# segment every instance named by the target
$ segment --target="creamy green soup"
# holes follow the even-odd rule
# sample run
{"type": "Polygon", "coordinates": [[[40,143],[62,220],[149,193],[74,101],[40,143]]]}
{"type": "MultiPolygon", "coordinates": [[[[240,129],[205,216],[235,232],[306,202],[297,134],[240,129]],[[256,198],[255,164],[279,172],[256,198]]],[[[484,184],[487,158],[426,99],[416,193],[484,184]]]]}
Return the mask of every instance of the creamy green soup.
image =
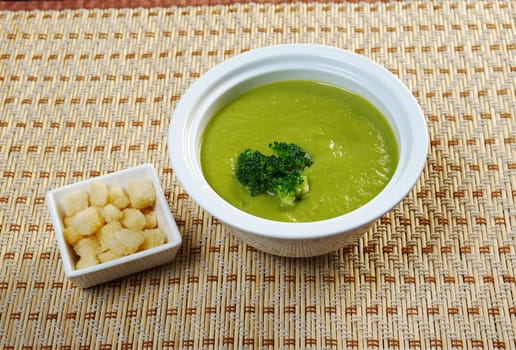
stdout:
{"type": "Polygon", "coordinates": [[[244,211],[261,217],[280,221],[297,222],[316,221],[335,217],[356,209],[376,196],[386,185],[394,173],[398,159],[397,143],[392,130],[383,115],[370,103],[358,95],[334,86],[313,81],[280,81],[257,87],[240,95],[217,112],[208,124],[203,134],[201,149],[201,164],[205,178],[215,191],[228,202],[244,211]],[[258,150],[265,154],[272,154],[268,146],[272,141],[278,141],[297,144],[313,157],[313,165],[303,172],[309,178],[310,192],[292,207],[282,207],[276,197],[266,194],[251,196],[236,179],[234,172],[237,156],[246,148],[258,150]]]}

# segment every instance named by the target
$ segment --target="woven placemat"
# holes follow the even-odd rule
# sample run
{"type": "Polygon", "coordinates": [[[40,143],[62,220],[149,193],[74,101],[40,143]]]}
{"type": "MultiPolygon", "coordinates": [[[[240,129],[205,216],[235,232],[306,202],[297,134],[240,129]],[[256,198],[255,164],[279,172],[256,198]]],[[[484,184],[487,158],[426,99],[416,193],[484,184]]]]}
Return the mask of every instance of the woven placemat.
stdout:
{"type": "Polygon", "coordinates": [[[414,1],[386,3],[325,3],[257,4],[139,9],[0,12],[0,349],[469,349],[516,349],[516,114],[516,3],[508,1],[414,1]],[[225,227],[198,207],[176,181],[167,156],[167,130],[175,104],[188,87],[209,68],[233,55],[266,45],[296,42],[325,44],[355,51],[383,65],[400,78],[418,98],[428,122],[431,144],[424,173],[413,190],[396,208],[384,216],[354,245],[328,255],[309,259],[289,259],[267,255],[237,240],[225,227]],[[89,289],[81,289],[66,280],[44,198],[46,192],[63,185],[147,162],[154,164],[184,240],[175,262],[89,289]]]}

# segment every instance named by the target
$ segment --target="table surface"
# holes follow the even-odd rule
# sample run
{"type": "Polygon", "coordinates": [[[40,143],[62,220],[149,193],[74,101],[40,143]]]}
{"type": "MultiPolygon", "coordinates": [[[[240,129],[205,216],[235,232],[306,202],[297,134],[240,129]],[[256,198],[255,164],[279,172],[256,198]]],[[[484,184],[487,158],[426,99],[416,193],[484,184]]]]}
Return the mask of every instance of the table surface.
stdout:
{"type": "Polygon", "coordinates": [[[329,3],[355,3],[359,2],[366,3],[394,2],[399,0],[321,0],[316,1],[306,0],[295,1],[291,0],[259,0],[255,1],[251,0],[155,0],[151,1],[145,0],[63,0],[55,1],[51,0],[47,1],[34,0],[18,1],[0,0],[0,10],[22,11],[27,10],[50,10],[83,9],[136,8],[170,7],[173,6],[183,7],[190,6],[204,6],[223,5],[246,4],[252,3],[269,4],[304,3],[329,3]]]}
{"type": "Polygon", "coordinates": [[[139,7],[129,0],[122,8],[67,8],[26,2],[24,12],[3,1],[0,7],[0,349],[412,349],[516,349],[516,87],[516,2],[506,1],[442,1],[344,2],[335,3],[287,2],[196,3],[192,6],[162,2],[160,7],[139,7]],[[405,83],[420,104],[428,124],[430,143],[426,166],[417,184],[402,202],[378,220],[356,243],[330,254],[314,258],[292,259],[268,255],[243,243],[190,199],[176,180],[166,153],[167,130],[174,107],[188,87],[209,68],[236,54],[267,45],[298,42],[330,45],[357,52],[383,65],[405,83]],[[44,197],[47,190],[143,163],[153,163],[184,241],[174,262],[88,289],[79,288],[66,280],[44,197]]]}

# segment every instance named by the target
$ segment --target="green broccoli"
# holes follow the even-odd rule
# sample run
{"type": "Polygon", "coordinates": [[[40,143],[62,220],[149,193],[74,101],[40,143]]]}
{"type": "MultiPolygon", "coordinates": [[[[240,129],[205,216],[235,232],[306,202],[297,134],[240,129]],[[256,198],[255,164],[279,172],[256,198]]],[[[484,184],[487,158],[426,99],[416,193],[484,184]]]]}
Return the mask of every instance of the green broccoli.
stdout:
{"type": "Polygon", "coordinates": [[[250,149],[245,149],[238,157],[236,171],[235,173],[237,178],[252,196],[262,193],[266,191],[267,157],[258,151],[254,151],[250,149]]]}
{"type": "Polygon", "coordinates": [[[268,146],[273,151],[272,155],[267,156],[258,151],[247,149],[240,153],[237,159],[235,175],[238,180],[253,197],[262,193],[267,193],[278,197],[282,206],[292,206],[310,191],[307,177],[301,173],[313,164],[311,157],[302,149],[298,145],[275,141],[268,146]]]}

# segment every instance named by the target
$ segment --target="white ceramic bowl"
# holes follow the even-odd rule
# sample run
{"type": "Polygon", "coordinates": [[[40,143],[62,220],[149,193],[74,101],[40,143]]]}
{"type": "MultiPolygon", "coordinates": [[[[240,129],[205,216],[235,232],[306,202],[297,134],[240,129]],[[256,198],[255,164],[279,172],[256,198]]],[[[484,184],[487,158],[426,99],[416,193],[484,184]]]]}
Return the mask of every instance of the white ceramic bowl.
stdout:
{"type": "Polygon", "coordinates": [[[400,202],[412,188],[419,177],[425,164],[428,146],[428,135],[424,116],[416,100],[410,92],[397,78],[384,68],[365,57],[333,47],[301,44],[264,47],[235,56],[209,70],[190,87],[182,97],[173,113],[168,136],[169,155],[175,174],[187,193],[205,210],[224,223],[245,242],[263,251],[277,255],[297,257],[315,256],[334,251],[354,241],[368,229],[370,225],[400,202]],[[380,110],[389,122],[395,134],[399,149],[399,162],[394,175],[383,191],[363,206],[347,214],[327,220],[302,223],[291,223],[274,221],[251,215],[232,206],[217,194],[205,180],[200,163],[200,148],[203,131],[210,118],[224,105],[247,90],[263,84],[283,80],[313,80],[332,84],[354,92],[368,100],[380,110]]]}
{"type": "Polygon", "coordinates": [[[80,287],[86,288],[125,276],[166,263],[174,259],[180,246],[182,239],[179,231],[163,193],[156,170],[149,164],[135,167],[93,178],[53,190],[46,194],[46,200],[61,256],[66,277],[80,287]],[[90,182],[95,181],[103,182],[109,186],[116,185],[126,189],[128,182],[133,179],[147,179],[152,181],[156,192],[156,203],[154,209],[156,213],[158,225],[166,235],[166,242],[161,245],[114,260],[89,267],[75,270],[75,263],[77,259],[72,247],[65,241],[63,233],[64,227],[63,220],[65,216],[64,209],[64,197],[66,193],[78,190],[89,190],[90,182]]]}

